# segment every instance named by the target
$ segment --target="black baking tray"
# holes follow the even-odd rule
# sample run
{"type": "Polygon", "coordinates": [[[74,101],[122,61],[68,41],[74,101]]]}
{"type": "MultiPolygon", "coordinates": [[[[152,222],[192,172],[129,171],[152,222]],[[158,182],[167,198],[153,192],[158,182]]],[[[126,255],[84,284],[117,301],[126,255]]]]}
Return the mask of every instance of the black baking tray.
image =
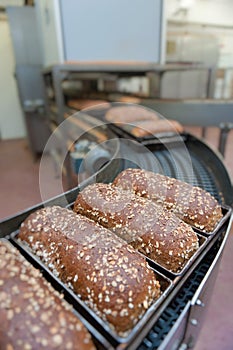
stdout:
{"type": "Polygon", "coordinates": [[[232,211],[232,209],[228,206],[221,206],[222,210],[223,216],[213,231],[208,233],[204,231],[202,231],[194,227],[192,227],[193,229],[196,233],[198,237],[199,244],[199,248],[197,250],[185,264],[178,272],[174,272],[165,267],[161,265],[157,262],[147,257],[145,254],[141,253],[147,260],[149,263],[149,265],[156,269],[172,280],[176,279],[178,276],[182,277],[190,267],[192,264],[198,257],[205,248],[211,241],[211,245],[215,243],[216,240],[219,236],[219,232],[221,232],[221,228],[223,227],[225,222],[230,219],[232,211]]]}
{"type": "MultiPolygon", "coordinates": [[[[180,156],[180,168],[175,168],[166,150],[161,149],[161,146],[151,140],[147,147],[156,154],[160,164],[159,171],[168,176],[179,178],[181,172],[182,177],[181,180],[185,178],[187,182],[201,187],[208,191],[222,204],[233,204],[232,186],[229,177],[220,157],[214,152],[202,141],[190,135],[183,141],[189,152],[194,168],[194,177],[190,177],[187,168],[185,160],[182,159],[182,153],[180,156]]],[[[184,284],[201,261],[207,256],[210,249],[225,232],[230,222],[231,209],[226,207],[227,212],[217,230],[210,235],[206,235],[206,233],[200,232],[206,238],[205,247],[182,276],[177,276],[171,283],[171,287],[166,296],[145,325],[142,332],[135,333],[135,343],[138,343],[150,330],[149,325],[155,324],[162,313],[177,294],[184,284]]],[[[61,196],[60,195],[44,203],[37,205],[0,222],[0,237],[4,237],[18,229],[21,222],[34,211],[46,205],[59,205],[64,206],[64,198],[68,203],[72,203],[75,199],[80,189],[78,187],[67,192],[61,196]]],[[[118,343],[105,330],[102,335],[107,342],[106,346],[118,347],[121,349],[135,349],[134,344],[134,339],[128,342],[118,343]]],[[[112,169],[112,163],[101,171],[96,178],[98,182],[109,182],[113,174],[112,169]]],[[[56,278],[38,262],[38,266],[46,276],[54,282],[54,286],[58,283],[58,289],[63,290],[64,286],[60,285],[56,278]]],[[[127,161],[123,160],[121,165],[118,169],[118,173],[128,167],[127,161]]],[[[96,324],[93,320],[92,328],[99,333],[100,328],[99,323],[96,324]]],[[[82,316],[89,321],[90,314],[83,309],[82,316]]],[[[28,249],[23,248],[21,252],[28,257],[28,249]]],[[[67,296],[67,300],[73,300],[69,293],[73,293],[68,290],[67,296]]],[[[33,264],[37,264],[35,256],[31,256],[33,264]]],[[[77,310],[81,309],[80,304],[77,304],[77,310]]],[[[179,154],[179,144],[177,148],[179,154]]]]}
{"type": "Polygon", "coordinates": [[[205,247],[207,243],[207,239],[198,233],[198,235],[197,233],[199,243],[199,247],[193,255],[191,256],[180,270],[176,272],[174,272],[165,267],[154,260],[149,258],[145,255],[142,252],[141,254],[145,257],[148,262],[150,266],[156,269],[167,276],[168,277],[172,280],[177,279],[175,278],[180,277],[185,274],[195,260],[201,253],[205,247]]]}
{"type": "MultiPolygon", "coordinates": [[[[230,207],[225,205],[226,206],[221,206],[221,208],[223,215],[222,219],[219,222],[215,228],[212,232],[207,233],[192,226],[193,230],[196,232],[198,239],[199,243],[199,247],[193,255],[187,261],[179,271],[175,272],[172,271],[165,267],[161,265],[157,262],[152,259],[148,258],[147,255],[139,251],[138,251],[140,255],[144,256],[149,263],[152,267],[166,276],[173,281],[176,277],[184,275],[191,265],[197,258],[198,257],[209,242],[209,240],[215,238],[213,237],[217,236],[220,229],[227,220],[229,220],[232,211],[230,207]]],[[[74,201],[73,203],[67,205],[66,208],[73,210],[74,205],[74,201]]]]}
{"type": "MultiPolygon", "coordinates": [[[[22,249],[20,245],[16,244],[15,244],[14,240],[12,240],[8,237],[9,239],[2,238],[1,240],[6,241],[17,248],[20,252],[26,259],[28,261],[32,264],[31,265],[40,270],[44,278],[52,285],[54,289],[64,295],[64,299],[71,305],[73,304],[71,299],[67,294],[65,290],[62,285],[58,282],[56,278],[47,273],[46,269],[42,268],[40,263],[37,262],[37,259],[23,249],[22,249]]],[[[73,307],[72,310],[73,314],[81,321],[88,330],[90,332],[93,342],[98,350],[103,350],[108,349],[112,350],[114,349],[111,344],[107,341],[107,339],[102,336],[98,331],[98,330],[93,327],[87,320],[87,318],[83,317],[79,311],[78,312],[77,308],[73,307]]]]}
{"type": "Polygon", "coordinates": [[[153,144],[169,143],[180,142],[181,140],[185,140],[186,136],[186,133],[168,132],[163,132],[151,134],[143,137],[138,137],[132,134],[131,131],[133,127],[137,125],[136,121],[134,125],[130,124],[122,124],[122,125],[108,122],[109,127],[118,137],[123,138],[128,138],[136,141],[146,145],[151,143],[149,142],[153,142],[153,144]]]}
{"type": "MultiPolygon", "coordinates": [[[[175,296],[186,281],[214,244],[224,233],[230,223],[230,219],[231,209],[229,209],[229,213],[219,229],[215,234],[206,238],[205,247],[196,258],[183,275],[177,276],[172,281],[171,275],[167,275],[158,269],[157,271],[162,275],[171,283],[162,300],[160,300],[160,304],[155,305],[155,309],[148,318],[148,323],[145,322],[144,326],[139,329],[135,328],[135,332],[134,337],[128,338],[118,339],[110,334],[106,328],[101,325],[94,315],[90,315],[89,309],[76,300],[71,290],[70,290],[63,284],[40,262],[38,258],[29,251],[29,249],[16,242],[14,238],[18,231],[14,231],[15,226],[19,227],[19,225],[29,214],[43,206],[43,203],[33,208],[31,208],[18,215],[0,223],[0,230],[3,232],[7,226],[7,229],[4,236],[17,246],[21,253],[27,257],[32,262],[35,267],[39,268],[47,279],[52,282],[54,287],[63,292],[65,298],[69,303],[73,304],[77,310],[91,325],[96,332],[101,334],[101,335],[106,341],[110,349],[110,344],[113,348],[126,349],[135,349],[134,344],[138,344],[149,331],[148,325],[154,324],[158,319],[167,306],[175,296]],[[7,237],[6,232],[11,233],[7,237]]],[[[61,201],[60,205],[64,206],[63,200],[63,196],[60,196],[46,203],[48,205],[59,205],[59,197],[61,201]]],[[[75,194],[73,189],[69,195],[70,203],[72,203],[80,189],[75,189],[75,194]]]]}
{"type": "MultiPolygon", "coordinates": [[[[114,346],[118,344],[126,345],[132,342],[133,339],[140,336],[140,332],[145,326],[150,318],[156,315],[156,311],[178,282],[191,268],[194,263],[198,261],[202,254],[212,246],[221,233],[221,228],[225,225],[226,221],[230,219],[231,209],[224,207],[223,212],[225,215],[214,234],[206,237],[200,231],[197,233],[200,246],[196,252],[179,272],[174,273],[150,259],[146,258],[149,264],[154,271],[161,284],[163,293],[159,299],[149,308],[145,314],[133,329],[127,337],[123,337],[119,336],[99,317],[77,296],[72,292],[73,291],[58,279],[39,259],[31,250],[28,245],[22,242],[17,239],[18,230],[14,232],[10,235],[10,239],[27,258],[28,256],[33,265],[34,263],[46,274],[46,278],[53,279],[55,280],[59,291],[62,291],[65,296],[78,312],[80,312],[88,321],[100,333],[114,346]]],[[[67,205],[70,210],[74,203],[67,205]]]]}
{"type": "Polygon", "coordinates": [[[176,142],[166,143],[156,140],[151,140],[146,145],[135,141],[124,140],[121,144],[122,163],[118,173],[123,170],[129,168],[139,168],[151,171],[175,178],[188,183],[194,186],[199,186],[211,194],[220,204],[224,205],[233,206],[233,190],[231,180],[223,162],[222,156],[218,153],[212,150],[205,142],[190,134],[186,134],[184,138],[176,142]]]}
{"type": "Polygon", "coordinates": [[[162,288],[164,291],[161,297],[149,309],[128,336],[124,338],[118,336],[109,328],[105,322],[95,315],[95,313],[87,307],[83,301],[78,297],[47,268],[30,250],[30,248],[18,240],[17,239],[18,230],[7,237],[20,251],[35,267],[40,269],[47,280],[50,281],[54,288],[63,293],[65,298],[77,311],[92,326],[97,339],[103,348],[108,349],[114,348],[121,349],[135,349],[134,343],[140,343],[142,341],[148,326],[152,321],[155,322],[166,308],[166,307],[201,261],[211,248],[226,230],[230,221],[230,213],[218,231],[214,235],[207,237],[203,237],[203,248],[182,275],[175,276],[164,269],[159,270],[159,266],[148,260],[148,263],[160,279],[162,288]],[[103,342],[101,340],[103,336],[103,342]],[[101,336],[99,340],[99,335],[101,336]]]}
{"type": "Polygon", "coordinates": [[[223,216],[219,222],[216,226],[213,231],[208,232],[203,230],[201,230],[195,227],[193,227],[196,231],[196,232],[201,234],[206,237],[208,237],[216,235],[221,227],[228,218],[230,217],[231,213],[231,207],[226,205],[222,205],[221,208],[223,216]]]}
{"type": "Polygon", "coordinates": [[[157,309],[168,295],[175,284],[170,279],[154,268],[151,267],[160,283],[162,292],[160,296],[149,308],[135,326],[126,337],[122,337],[116,334],[100,317],[96,315],[94,311],[89,308],[70,288],[51,272],[49,268],[35,255],[27,244],[17,239],[18,230],[10,235],[9,239],[31,263],[35,267],[40,269],[45,277],[58,291],[63,293],[65,298],[94,328],[98,331],[98,335],[101,334],[114,348],[119,344],[126,344],[130,342],[134,339],[139,336],[140,332],[146,325],[149,319],[155,314],[157,309]]]}

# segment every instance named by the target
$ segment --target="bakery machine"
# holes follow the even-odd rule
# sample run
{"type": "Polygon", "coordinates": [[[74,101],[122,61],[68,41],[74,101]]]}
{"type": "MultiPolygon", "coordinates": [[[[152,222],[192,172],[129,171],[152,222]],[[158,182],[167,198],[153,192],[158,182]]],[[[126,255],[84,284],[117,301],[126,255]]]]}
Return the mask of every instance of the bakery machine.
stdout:
{"type": "Polygon", "coordinates": [[[15,70],[14,75],[16,80],[19,98],[24,117],[29,145],[32,153],[35,158],[42,153],[45,145],[50,135],[50,130],[45,117],[45,93],[43,81],[41,73],[42,68],[43,54],[39,42],[39,34],[37,26],[37,20],[35,8],[31,6],[9,6],[7,9],[7,14],[10,26],[12,41],[12,45],[14,50],[15,70]]]}
{"type": "MultiPolygon", "coordinates": [[[[163,135],[159,137],[152,136],[139,139],[133,138],[120,127],[107,124],[100,118],[101,108],[87,110],[87,120],[92,121],[91,138],[103,129],[108,138],[102,142],[111,154],[107,161],[92,169],[92,173],[87,177],[76,187],[60,195],[5,220],[0,223],[0,237],[9,240],[33,265],[41,270],[45,278],[49,280],[58,291],[63,293],[65,298],[72,304],[84,323],[90,331],[98,349],[139,349],[143,350],[152,349],[184,349],[193,348],[197,339],[217,274],[219,266],[231,225],[232,202],[233,194],[230,178],[220,156],[201,140],[187,133],[183,133],[179,135],[163,135]],[[187,182],[193,185],[197,185],[211,193],[222,205],[223,218],[214,231],[210,234],[198,231],[200,248],[181,273],[175,274],[166,272],[158,266],[154,267],[160,279],[163,293],[159,299],[142,318],[128,337],[124,338],[116,336],[77,296],[42,264],[40,260],[36,257],[15,238],[21,222],[32,212],[44,206],[56,205],[65,206],[71,209],[78,192],[87,185],[94,182],[112,182],[119,172],[130,167],[138,167],[167,175],[187,182]],[[93,120],[97,122],[93,128],[93,120]]],[[[84,135],[88,139],[88,131],[84,135]]],[[[102,113],[106,112],[105,108],[102,113]]]]}

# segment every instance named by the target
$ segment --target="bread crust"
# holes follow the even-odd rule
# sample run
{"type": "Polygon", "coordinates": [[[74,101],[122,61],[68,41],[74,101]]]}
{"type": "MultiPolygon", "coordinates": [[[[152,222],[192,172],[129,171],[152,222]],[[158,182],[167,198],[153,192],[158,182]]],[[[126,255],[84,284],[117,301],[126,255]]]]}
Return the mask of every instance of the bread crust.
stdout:
{"type": "Polygon", "coordinates": [[[169,133],[167,132],[174,133],[180,133],[184,131],[184,130],[181,124],[174,120],[158,119],[160,120],[154,121],[151,120],[138,123],[135,127],[132,128],[131,133],[133,135],[137,137],[144,137],[150,135],[161,133],[169,133]]]}
{"type": "Polygon", "coordinates": [[[208,232],[212,232],[223,216],[222,213],[221,207],[216,200],[207,192],[199,187],[193,186],[187,183],[159,174],[139,169],[126,169],[117,176],[113,183],[116,186],[120,188],[133,191],[136,194],[142,197],[148,198],[161,205],[172,212],[185,222],[201,230],[208,232]]]}
{"type": "Polygon", "coordinates": [[[85,215],[111,230],[120,237],[127,241],[128,243],[151,259],[173,272],[179,272],[185,264],[198,248],[198,237],[191,227],[183,222],[172,213],[164,209],[160,206],[149,200],[135,195],[132,191],[123,191],[122,189],[106,184],[96,183],[85,188],[78,196],[74,205],[74,210],[78,213],[85,215]]]}
{"type": "Polygon", "coordinates": [[[149,120],[155,121],[159,119],[158,115],[155,112],[148,110],[141,106],[137,106],[131,105],[133,106],[125,106],[113,107],[106,112],[105,119],[108,121],[117,124],[123,124],[130,123],[134,124],[135,122],[149,120]]]}
{"type": "Polygon", "coordinates": [[[89,333],[82,323],[73,313],[70,306],[62,299],[62,295],[55,291],[49,283],[44,279],[39,271],[33,267],[20,255],[18,251],[7,242],[0,241],[0,317],[1,321],[0,332],[0,341],[2,350],[18,349],[19,350],[27,349],[40,350],[38,349],[79,350],[94,350],[95,348],[89,333]]]}
{"type": "Polygon", "coordinates": [[[65,283],[100,317],[115,331],[122,336],[127,335],[153,302],[160,296],[160,286],[152,269],[149,268],[145,259],[141,256],[122,240],[111,233],[111,232],[85,217],[75,214],[73,211],[55,206],[42,209],[30,215],[22,225],[19,234],[21,240],[27,242],[32,249],[49,268],[65,283]]]}

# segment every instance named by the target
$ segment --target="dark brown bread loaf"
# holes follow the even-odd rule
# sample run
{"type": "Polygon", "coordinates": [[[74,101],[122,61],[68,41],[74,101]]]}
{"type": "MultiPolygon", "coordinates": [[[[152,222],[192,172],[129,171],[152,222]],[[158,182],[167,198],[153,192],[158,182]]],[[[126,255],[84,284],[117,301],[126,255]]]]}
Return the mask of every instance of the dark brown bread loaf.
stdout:
{"type": "Polygon", "coordinates": [[[176,121],[172,120],[160,119],[156,121],[151,120],[138,123],[137,124],[136,126],[132,128],[131,133],[133,135],[137,137],[142,137],[154,134],[171,132],[172,133],[179,133],[183,132],[183,128],[181,124],[176,121]]]}
{"type": "Polygon", "coordinates": [[[51,349],[70,350],[91,350],[95,349],[89,333],[83,325],[72,312],[70,306],[64,301],[59,293],[55,292],[49,283],[45,281],[40,272],[29,264],[18,252],[15,248],[5,241],[0,241],[0,318],[1,322],[0,327],[0,346],[1,350],[31,350],[51,349]]]}
{"type": "Polygon", "coordinates": [[[133,106],[126,106],[114,107],[108,110],[105,116],[105,119],[110,122],[118,124],[132,123],[133,124],[138,121],[153,120],[155,121],[159,119],[158,115],[154,112],[147,109],[141,106],[135,106],[131,105],[133,106]]]}
{"type": "Polygon", "coordinates": [[[178,217],[187,223],[207,232],[211,232],[215,227],[222,217],[222,213],[221,208],[217,201],[209,193],[202,189],[170,177],[139,169],[127,169],[120,173],[113,183],[114,185],[127,190],[132,190],[138,195],[144,197],[149,198],[175,213],[178,217]]]}
{"type": "Polygon", "coordinates": [[[19,237],[22,241],[26,241],[32,249],[61,280],[69,285],[78,296],[100,317],[110,325],[118,334],[123,336],[132,329],[148,308],[160,295],[160,287],[153,271],[148,266],[145,260],[135,251],[123,241],[106,229],[85,217],[76,214],[70,210],[54,206],[42,209],[30,215],[22,225],[20,230],[19,237]]]}
{"type": "Polygon", "coordinates": [[[75,211],[97,221],[124,239],[136,249],[143,253],[147,256],[173,272],[179,271],[187,261],[191,257],[198,247],[198,240],[197,236],[190,226],[184,223],[172,213],[163,209],[162,207],[149,200],[140,197],[129,191],[123,191],[122,189],[106,184],[96,183],[85,188],[77,197],[74,207],[75,211]]]}

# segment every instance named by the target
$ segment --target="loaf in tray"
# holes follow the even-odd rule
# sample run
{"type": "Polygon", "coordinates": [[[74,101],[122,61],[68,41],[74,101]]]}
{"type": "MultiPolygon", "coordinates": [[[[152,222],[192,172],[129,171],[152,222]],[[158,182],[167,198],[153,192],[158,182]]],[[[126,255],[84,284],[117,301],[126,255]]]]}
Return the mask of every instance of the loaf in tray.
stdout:
{"type": "Polygon", "coordinates": [[[190,226],[182,221],[172,213],[164,209],[152,201],[135,195],[133,192],[120,189],[109,184],[96,183],[88,186],[83,191],[79,193],[74,205],[74,210],[78,213],[85,215],[110,229],[116,234],[124,239],[136,249],[164,267],[173,272],[179,272],[185,264],[198,248],[199,244],[197,235],[190,226]]]}
{"type": "Polygon", "coordinates": [[[155,121],[159,119],[159,116],[155,112],[145,108],[141,106],[134,105],[131,105],[127,106],[119,106],[110,108],[107,112],[105,116],[105,119],[110,122],[117,124],[121,124],[132,123],[132,124],[136,123],[140,121],[155,121]]]}
{"type": "Polygon", "coordinates": [[[52,271],[59,278],[71,288],[80,298],[120,336],[126,336],[150,306],[160,295],[160,286],[153,270],[149,268],[145,259],[136,252],[132,247],[108,230],[85,217],[78,215],[72,211],[58,206],[54,206],[42,209],[30,215],[21,226],[18,238],[27,243],[31,248],[52,271]]]}
{"type": "Polygon", "coordinates": [[[138,122],[136,126],[134,126],[130,132],[131,132],[131,134],[137,137],[143,137],[154,134],[165,133],[180,133],[184,131],[182,125],[178,122],[174,120],[158,119],[160,120],[152,121],[154,120],[144,121],[139,123],[138,122]]]}
{"type": "Polygon", "coordinates": [[[0,244],[0,344],[1,350],[11,350],[15,349],[19,350],[34,349],[32,350],[50,349],[71,350],[75,349],[80,350],[90,350],[95,348],[89,333],[78,318],[73,313],[70,306],[62,299],[62,295],[54,291],[50,284],[44,279],[39,271],[33,267],[21,256],[17,250],[6,241],[2,240],[0,244]]]}
{"type": "Polygon", "coordinates": [[[172,211],[181,219],[187,223],[192,225],[201,230],[208,232],[212,232],[223,216],[222,213],[221,207],[216,200],[211,194],[202,189],[176,179],[155,173],[139,169],[126,169],[118,175],[113,184],[118,187],[127,190],[131,190],[138,195],[144,197],[151,199],[165,208],[172,211]]]}

